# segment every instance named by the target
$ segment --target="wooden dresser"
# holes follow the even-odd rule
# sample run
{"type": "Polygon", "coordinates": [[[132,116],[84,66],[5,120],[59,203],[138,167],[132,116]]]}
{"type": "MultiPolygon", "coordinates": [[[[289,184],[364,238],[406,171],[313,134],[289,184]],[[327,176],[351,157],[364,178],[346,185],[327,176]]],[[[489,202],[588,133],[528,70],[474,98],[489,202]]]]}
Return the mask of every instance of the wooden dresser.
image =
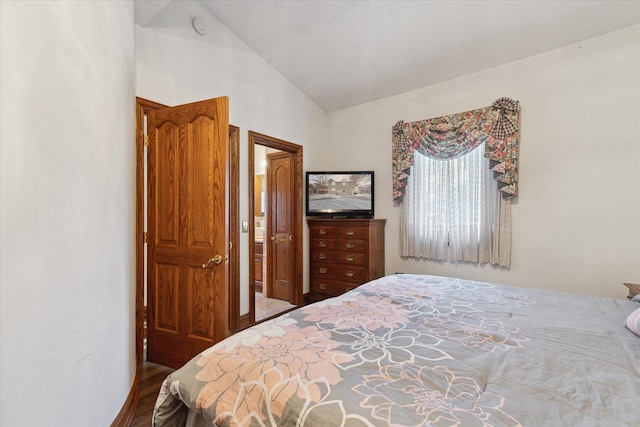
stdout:
{"type": "Polygon", "coordinates": [[[307,219],[310,239],[310,293],[306,295],[308,302],[315,302],[333,296],[339,295],[368,281],[384,276],[384,233],[385,219],[307,219]]]}

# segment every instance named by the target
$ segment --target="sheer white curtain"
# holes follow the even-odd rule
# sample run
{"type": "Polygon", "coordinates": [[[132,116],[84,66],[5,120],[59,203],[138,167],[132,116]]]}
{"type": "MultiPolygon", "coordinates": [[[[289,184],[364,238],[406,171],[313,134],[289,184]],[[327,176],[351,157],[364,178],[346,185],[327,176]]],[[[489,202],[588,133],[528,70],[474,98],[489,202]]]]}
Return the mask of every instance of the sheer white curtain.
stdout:
{"type": "Polygon", "coordinates": [[[400,248],[401,256],[441,260],[464,261],[496,264],[506,267],[510,266],[510,199],[505,199],[500,195],[489,167],[489,160],[484,157],[484,143],[467,154],[453,160],[434,160],[415,151],[412,172],[409,176],[402,208],[400,229],[401,241],[400,248]]]}

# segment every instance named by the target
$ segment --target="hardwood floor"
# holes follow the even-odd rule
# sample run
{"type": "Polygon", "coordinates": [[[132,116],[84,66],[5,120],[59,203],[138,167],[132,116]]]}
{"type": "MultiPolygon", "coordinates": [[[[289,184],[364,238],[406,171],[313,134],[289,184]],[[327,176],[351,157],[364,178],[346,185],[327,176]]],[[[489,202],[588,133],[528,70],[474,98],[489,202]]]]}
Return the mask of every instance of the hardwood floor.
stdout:
{"type": "Polygon", "coordinates": [[[131,427],[147,427],[151,426],[151,419],[153,410],[161,385],[164,380],[174,369],[148,362],[143,365],[140,374],[140,392],[138,405],[132,422],[131,427]]]}

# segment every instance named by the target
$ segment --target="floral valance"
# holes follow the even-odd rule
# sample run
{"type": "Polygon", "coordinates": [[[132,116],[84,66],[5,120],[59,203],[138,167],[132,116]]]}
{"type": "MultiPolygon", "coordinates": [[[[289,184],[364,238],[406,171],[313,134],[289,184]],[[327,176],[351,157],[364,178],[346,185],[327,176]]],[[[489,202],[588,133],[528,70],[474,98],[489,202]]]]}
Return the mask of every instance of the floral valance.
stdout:
{"type": "Polygon", "coordinates": [[[499,98],[491,106],[461,113],[407,123],[399,121],[392,128],[393,160],[393,201],[401,201],[404,195],[404,188],[412,166],[415,151],[432,158],[440,160],[454,159],[467,153],[485,142],[485,155],[488,159],[500,192],[506,197],[517,196],[518,174],[517,170],[520,120],[519,102],[508,98],[499,98]]]}

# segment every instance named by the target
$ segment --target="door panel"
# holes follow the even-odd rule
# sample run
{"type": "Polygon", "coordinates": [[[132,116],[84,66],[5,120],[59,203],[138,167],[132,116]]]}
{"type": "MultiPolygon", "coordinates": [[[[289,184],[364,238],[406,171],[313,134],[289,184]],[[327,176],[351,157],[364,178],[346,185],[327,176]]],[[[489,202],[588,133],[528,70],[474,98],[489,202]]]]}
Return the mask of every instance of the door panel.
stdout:
{"type": "Polygon", "coordinates": [[[228,98],[219,98],[186,105],[152,111],[148,117],[149,136],[148,223],[148,259],[149,331],[148,360],[157,363],[177,368],[197,354],[225,337],[228,330],[228,306],[229,284],[228,257],[229,239],[228,184],[226,178],[229,166],[228,98]],[[217,255],[221,262],[206,262],[217,255]]]}
{"type": "Polygon", "coordinates": [[[200,266],[189,266],[187,281],[192,284],[188,288],[188,309],[191,313],[188,331],[189,336],[212,340],[215,338],[211,326],[214,322],[213,313],[215,309],[213,302],[211,275],[208,271],[200,266]]]}
{"type": "MultiPolygon", "coordinates": [[[[156,193],[156,210],[157,220],[155,225],[157,242],[165,246],[176,246],[178,242],[179,219],[177,215],[179,208],[178,189],[176,177],[178,164],[179,128],[172,123],[165,123],[158,131],[157,146],[155,160],[155,176],[158,188],[163,190],[156,193]]],[[[153,166],[149,165],[150,173],[153,166]]]]}
{"type": "Polygon", "coordinates": [[[270,225],[270,250],[267,257],[267,261],[270,265],[269,271],[270,277],[268,283],[270,297],[285,300],[295,304],[293,297],[293,261],[295,257],[292,250],[293,230],[293,184],[294,180],[293,155],[287,152],[280,152],[267,155],[268,166],[267,179],[267,190],[270,196],[268,218],[270,225]]]}
{"type": "Polygon", "coordinates": [[[156,282],[157,284],[154,302],[156,308],[155,312],[156,326],[159,330],[170,333],[178,333],[178,301],[179,266],[174,264],[167,264],[157,263],[156,274],[156,282]]]}
{"type": "Polygon", "coordinates": [[[220,178],[224,186],[225,180],[224,175],[217,174],[211,169],[211,164],[225,164],[224,160],[216,151],[216,146],[209,141],[213,133],[213,123],[205,117],[199,117],[192,125],[193,138],[188,138],[188,160],[190,166],[187,171],[188,198],[189,212],[199,212],[199,215],[189,215],[190,223],[186,230],[188,243],[193,247],[211,249],[215,247],[215,242],[220,238],[217,234],[217,230],[213,228],[215,212],[225,212],[225,201],[216,194],[224,194],[224,188],[220,188],[220,178]]]}

